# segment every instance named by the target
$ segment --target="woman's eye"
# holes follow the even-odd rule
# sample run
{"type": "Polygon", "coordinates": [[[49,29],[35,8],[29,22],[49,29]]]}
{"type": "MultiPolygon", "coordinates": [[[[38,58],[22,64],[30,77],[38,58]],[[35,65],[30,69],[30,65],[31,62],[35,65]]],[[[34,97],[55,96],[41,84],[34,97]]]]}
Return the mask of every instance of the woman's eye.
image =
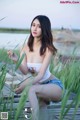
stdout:
{"type": "Polygon", "coordinates": [[[39,25],[32,24],[33,27],[35,27],[35,26],[39,28],[41,28],[41,26],[39,25]]]}
{"type": "Polygon", "coordinates": [[[40,24],[38,27],[41,28],[40,24]]]}
{"type": "Polygon", "coordinates": [[[32,24],[32,26],[35,26],[35,24],[32,24]]]}

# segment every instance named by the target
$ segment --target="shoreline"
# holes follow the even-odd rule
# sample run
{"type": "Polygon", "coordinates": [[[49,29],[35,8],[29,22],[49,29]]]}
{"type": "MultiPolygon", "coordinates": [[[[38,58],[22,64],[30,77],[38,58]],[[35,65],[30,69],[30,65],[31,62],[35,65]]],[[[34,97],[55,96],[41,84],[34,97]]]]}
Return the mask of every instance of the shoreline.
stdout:
{"type": "MultiPolygon", "coordinates": [[[[64,56],[73,56],[71,55],[75,54],[75,56],[80,56],[80,29],[78,32],[76,29],[75,33],[72,28],[72,30],[68,29],[64,29],[66,28],[62,29],[52,29],[53,38],[54,42],[53,43],[56,48],[57,48],[58,52],[58,54],[60,54],[64,56]]],[[[19,49],[24,43],[28,38],[29,36],[29,29],[12,28],[1,28],[0,28],[1,29],[2,29],[2,33],[0,33],[0,41],[1,39],[0,49],[19,49]]]]}
{"type": "MultiPolygon", "coordinates": [[[[30,29],[28,28],[12,28],[0,27],[0,33],[17,33],[22,34],[20,33],[25,34],[30,32],[30,29]]],[[[70,30],[66,28],[62,29],[63,28],[52,28],[52,32],[55,32],[53,31],[58,32],[65,30],[70,30]]],[[[72,29],[73,32],[80,32],[80,29],[72,29]]]]}
{"type": "Polygon", "coordinates": [[[0,33],[13,33],[22,34],[20,33],[25,34],[30,32],[30,30],[29,29],[17,28],[0,28],[0,33]]]}

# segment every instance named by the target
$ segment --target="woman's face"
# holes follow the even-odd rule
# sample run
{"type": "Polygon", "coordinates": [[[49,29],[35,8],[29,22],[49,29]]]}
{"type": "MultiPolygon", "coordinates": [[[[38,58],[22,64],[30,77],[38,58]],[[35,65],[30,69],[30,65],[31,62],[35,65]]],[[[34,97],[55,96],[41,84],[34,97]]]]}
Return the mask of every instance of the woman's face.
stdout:
{"type": "Polygon", "coordinates": [[[41,27],[40,23],[38,19],[35,19],[32,24],[31,28],[31,32],[33,37],[37,37],[37,38],[41,36],[42,30],[41,32],[41,27]]]}

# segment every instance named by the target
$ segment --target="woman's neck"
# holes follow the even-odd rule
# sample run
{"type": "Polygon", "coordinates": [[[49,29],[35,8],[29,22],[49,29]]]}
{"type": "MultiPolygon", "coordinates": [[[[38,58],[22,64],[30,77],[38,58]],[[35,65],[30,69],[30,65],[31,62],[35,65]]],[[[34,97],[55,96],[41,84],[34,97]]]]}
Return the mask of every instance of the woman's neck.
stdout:
{"type": "Polygon", "coordinates": [[[40,44],[40,38],[34,38],[34,44],[40,44]]]}

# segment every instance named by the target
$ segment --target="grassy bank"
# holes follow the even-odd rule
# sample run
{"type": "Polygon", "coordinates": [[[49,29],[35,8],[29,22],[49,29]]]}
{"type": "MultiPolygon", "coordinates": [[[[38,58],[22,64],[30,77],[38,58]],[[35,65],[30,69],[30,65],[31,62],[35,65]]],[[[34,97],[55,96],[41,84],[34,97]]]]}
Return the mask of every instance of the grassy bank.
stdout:
{"type": "MultiPolygon", "coordinates": [[[[20,28],[0,28],[0,32],[5,33],[21,33],[19,34],[23,33],[23,34],[31,32],[30,31],[30,29],[26,28],[28,29],[20,28]]],[[[54,30],[52,27],[52,31],[57,32],[59,32],[63,29],[58,28],[54,28],[54,30]]],[[[73,32],[80,32],[80,29],[72,29],[73,32]]],[[[65,27],[64,30],[66,30],[65,27]]]]}
{"type": "Polygon", "coordinates": [[[0,28],[0,33],[12,33],[25,34],[30,32],[30,30],[28,29],[22,29],[18,28],[20,29],[16,28],[0,28]]]}

